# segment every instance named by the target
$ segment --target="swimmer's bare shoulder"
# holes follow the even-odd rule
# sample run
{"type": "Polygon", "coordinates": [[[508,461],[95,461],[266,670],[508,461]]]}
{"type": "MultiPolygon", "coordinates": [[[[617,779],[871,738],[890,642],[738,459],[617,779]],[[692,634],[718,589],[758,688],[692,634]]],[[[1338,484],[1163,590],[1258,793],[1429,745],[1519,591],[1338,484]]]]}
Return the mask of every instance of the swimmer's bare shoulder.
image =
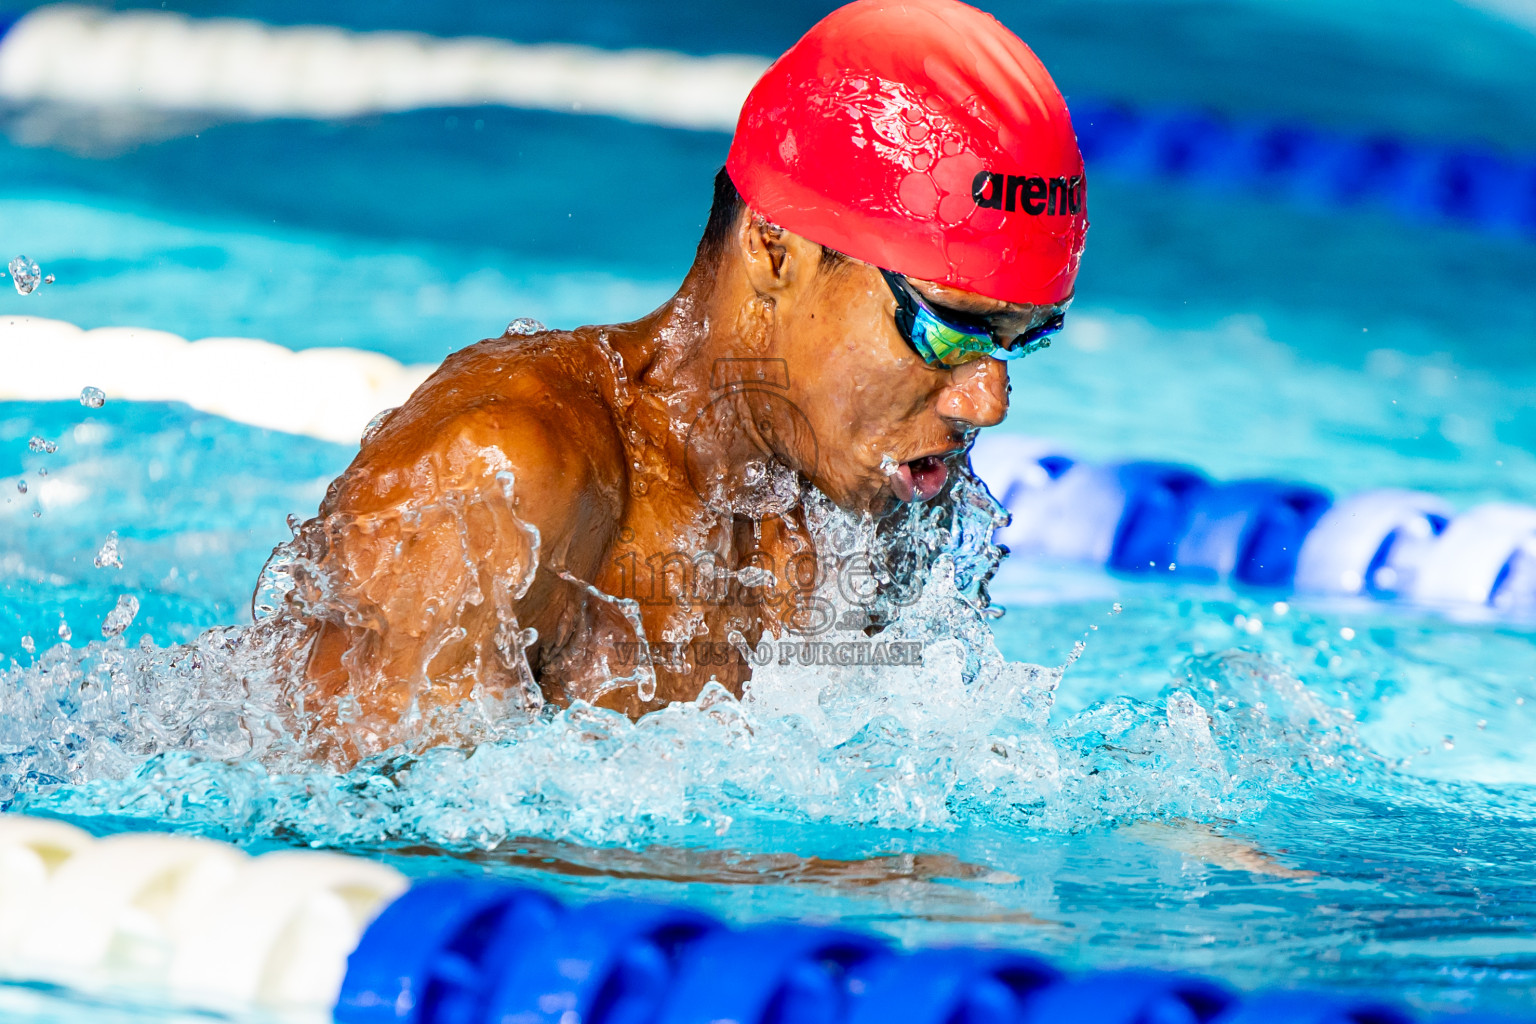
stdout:
{"type": "Polygon", "coordinates": [[[350,466],[331,486],[319,511],[330,528],[325,563],[340,606],[362,609],[350,622],[323,622],[310,659],[309,677],[323,692],[391,692],[398,711],[415,681],[428,680],[446,702],[498,674],[495,634],[509,603],[521,627],[533,626],[543,638],[556,635],[558,573],[555,568],[587,580],[596,576],[623,515],[626,478],[624,451],[605,384],[612,369],[590,329],[484,340],[454,354],[368,437],[350,466]],[[372,685],[359,686],[358,673],[376,676],[372,685]],[[423,666],[420,651],[436,647],[436,654],[423,666]]]}
{"type": "Polygon", "coordinates": [[[513,509],[545,534],[545,544],[578,528],[592,526],[589,512],[616,523],[623,495],[624,453],[601,376],[608,369],[586,331],[551,332],[531,338],[491,338],[452,354],[369,438],[327,497],[323,511],[368,511],[443,490],[495,485],[498,473],[509,472],[513,479],[513,509]]]}

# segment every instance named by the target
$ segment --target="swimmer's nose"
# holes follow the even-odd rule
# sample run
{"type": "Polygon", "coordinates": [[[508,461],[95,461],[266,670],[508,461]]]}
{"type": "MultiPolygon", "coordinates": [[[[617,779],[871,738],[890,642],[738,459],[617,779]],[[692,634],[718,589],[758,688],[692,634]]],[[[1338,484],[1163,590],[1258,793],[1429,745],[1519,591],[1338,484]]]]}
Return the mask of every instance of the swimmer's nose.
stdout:
{"type": "Polygon", "coordinates": [[[940,415],[961,425],[962,429],[991,427],[1002,421],[1008,409],[1008,380],[1006,363],[995,359],[983,358],[953,369],[950,381],[939,394],[937,411],[940,415]]]}

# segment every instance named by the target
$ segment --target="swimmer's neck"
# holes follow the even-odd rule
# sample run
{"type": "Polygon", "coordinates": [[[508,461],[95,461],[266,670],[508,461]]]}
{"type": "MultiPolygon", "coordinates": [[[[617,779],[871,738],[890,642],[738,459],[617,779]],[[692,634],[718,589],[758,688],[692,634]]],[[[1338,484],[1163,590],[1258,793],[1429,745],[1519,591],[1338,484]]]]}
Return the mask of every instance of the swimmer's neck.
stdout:
{"type": "Polygon", "coordinates": [[[736,480],[750,462],[776,458],[778,454],[758,430],[747,401],[719,401],[727,395],[739,395],[743,382],[761,381],[789,393],[788,369],[783,359],[773,358],[773,302],[758,295],[737,261],[729,258],[717,262],[696,261],[676,293],[648,316],[615,329],[607,338],[646,401],[631,409],[646,437],[681,463],[684,445],[696,471],[736,480]],[[724,408],[729,429],[717,432],[724,441],[700,446],[695,426],[707,408],[717,414],[724,408]]]}
{"type": "Polygon", "coordinates": [[[712,371],[717,360],[762,357],[771,341],[772,302],[759,297],[736,262],[727,258],[714,263],[700,259],[693,265],[675,294],[649,315],[620,327],[613,345],[624,360],[630,378],[651,389],[666,392],[681,388],[710,390],[712,371]]]}

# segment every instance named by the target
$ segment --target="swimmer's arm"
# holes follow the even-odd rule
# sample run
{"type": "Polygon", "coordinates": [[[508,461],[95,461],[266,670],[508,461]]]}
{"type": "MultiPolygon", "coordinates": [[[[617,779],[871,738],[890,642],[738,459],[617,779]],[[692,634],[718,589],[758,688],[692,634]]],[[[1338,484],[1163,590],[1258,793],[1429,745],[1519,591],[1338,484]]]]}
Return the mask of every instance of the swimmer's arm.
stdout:
{"type": "Polygon", "coordinates": [[[603,539],[616,519],[598,479],[614,471],[548,400],[531,396],[524,401],[494,396],[444,418],[433,417],[430,403],[396,412],[333,488],[321,512],[331,536],[324,573],[335,593],[329,604],[341,613],[329,617],[312,657],[310,676],[324,691],[389,693],[400,711],[412,694],[434,688],[442,700],[457,700],[478,682],[511,681],[518,668],[508,650],[508,636],[537,617],[529,611],[549,602],[552,559],[589,579],[601,559],[603,539]]]}

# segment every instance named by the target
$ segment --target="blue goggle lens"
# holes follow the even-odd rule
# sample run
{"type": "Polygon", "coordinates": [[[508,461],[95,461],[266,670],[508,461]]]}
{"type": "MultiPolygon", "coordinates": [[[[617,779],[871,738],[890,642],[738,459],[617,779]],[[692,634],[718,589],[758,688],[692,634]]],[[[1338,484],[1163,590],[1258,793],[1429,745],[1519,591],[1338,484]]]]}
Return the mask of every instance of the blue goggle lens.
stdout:
{"type": "Polygon", "coordinates": [[[1052,337],[1062,329],[1065,314],[1059,314],[1015,339],[1011,346],[1005,347],[997,343],[989,328],[983,325],[962,323],[939,314],[898,275],[882,269],[881,273],[898,302],[896,321],[898,329],[910,346],[929,364],[952,368],[988,356],[1002,360],[1018,359],[1050,346],[1052,337]]]}

